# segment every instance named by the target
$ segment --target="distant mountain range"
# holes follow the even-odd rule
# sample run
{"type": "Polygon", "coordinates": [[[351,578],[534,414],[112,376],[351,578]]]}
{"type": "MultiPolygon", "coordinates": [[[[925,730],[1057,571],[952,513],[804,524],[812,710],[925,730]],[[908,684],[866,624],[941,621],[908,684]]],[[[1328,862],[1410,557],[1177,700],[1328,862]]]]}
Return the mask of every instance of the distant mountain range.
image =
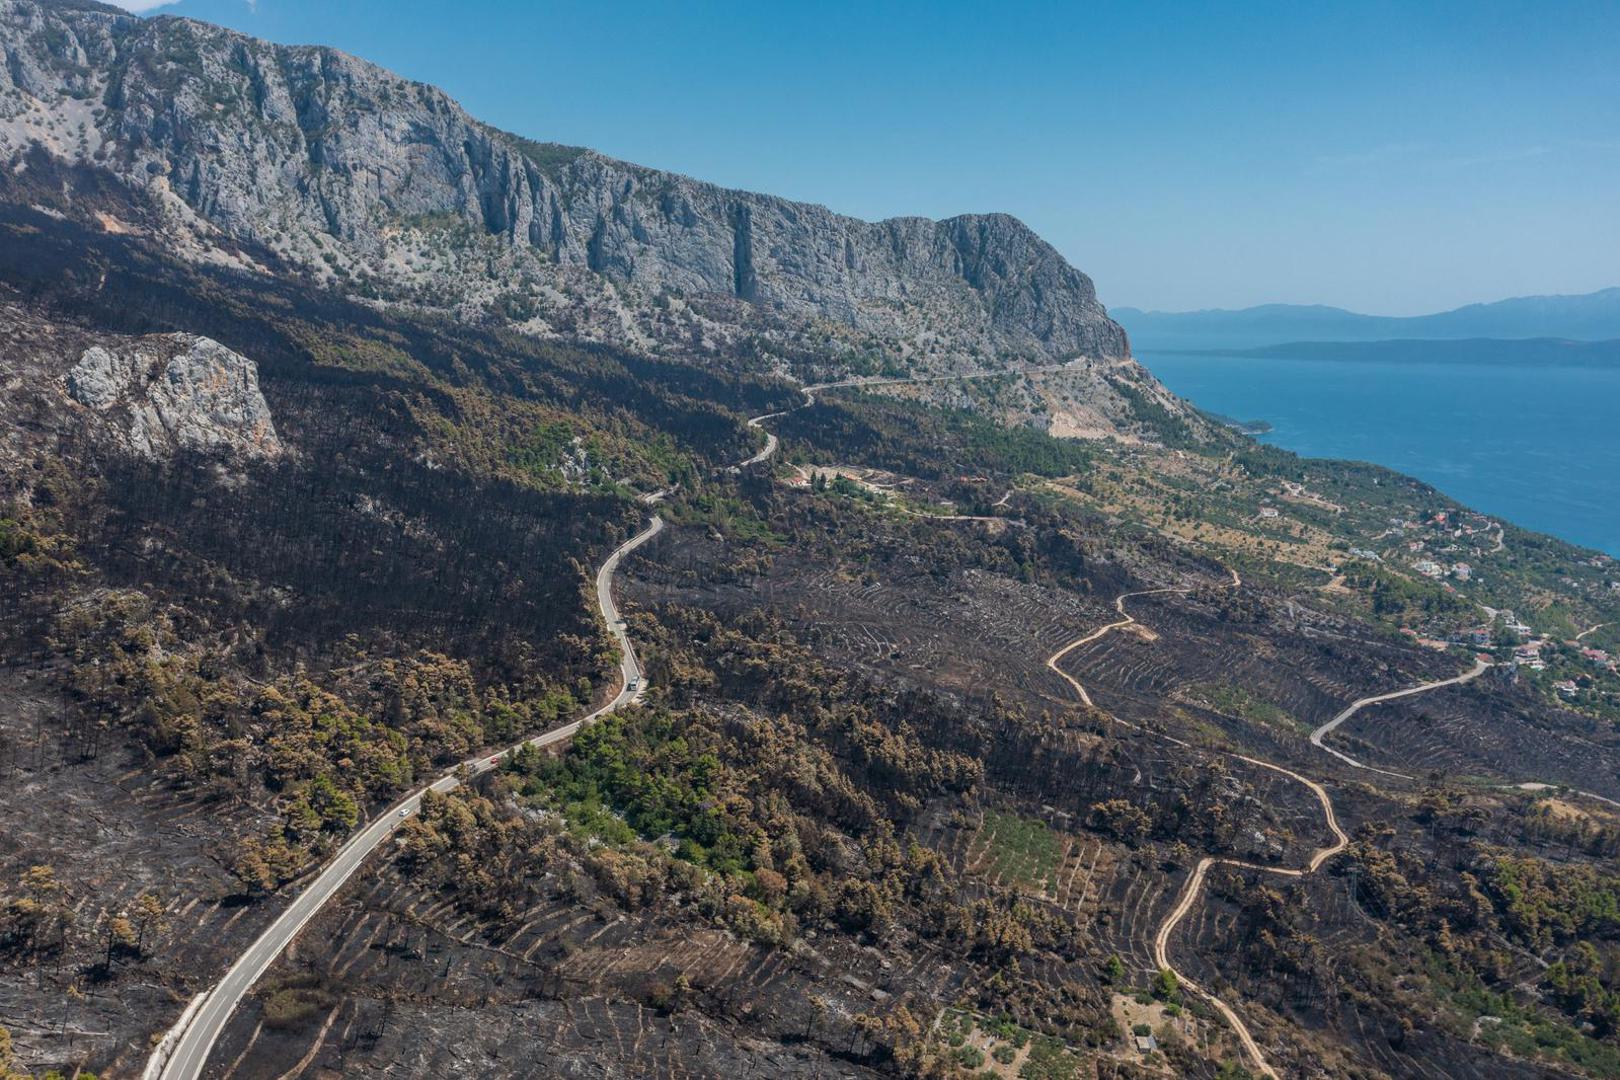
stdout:
{"type": "Polygon", "coordinates": [[[1215,309],[1189,312],[1157,312],[1125,307],[1111,309],[1110,314],[1128,330],[1134,349],[1243,349],[1297,342],[1344,342],[1485,339],[1565,339],[1573,341],[1602,341],[1620,338],[1620,286],[1582,295],[1531,296],[1470,305],[1444,312],[1412,317],[1373,316],[1322,305],[1270,304],[1238,310],[1215,309]]]}
{"type": "Polygon", "coordinates": [[[1620,366],[1620,340],[1580,341],[1558,338],[1505,339],[1471,338],[1451,340],[1400,339],[1373,341],[1301,341],[1248,348],[1160,348],[1161,352],[1204,352],[1223,356],[1270,357],[1301,360],[1511,364],[1546,366],[1620,366]]]}

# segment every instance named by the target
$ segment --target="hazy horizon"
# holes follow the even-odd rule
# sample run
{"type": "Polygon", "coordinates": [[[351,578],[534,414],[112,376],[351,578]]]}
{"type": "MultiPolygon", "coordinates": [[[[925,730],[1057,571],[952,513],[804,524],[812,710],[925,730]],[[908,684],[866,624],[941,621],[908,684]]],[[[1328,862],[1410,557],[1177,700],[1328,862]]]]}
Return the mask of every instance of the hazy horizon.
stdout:
{"type": "Polygon", "coordinates": [[[1366,5],[1324,12],[1286,5],[1215,11],[1157,11],[1106,5],[1081,14],[1056,4],[989,14],[969,4],[818,7],[813,11],[714,3],[696,14],[640,3],[608,10],[415,0],[179,0],[124,0],[126,5],[213,21],[277,41],[331,45],[446,89],[480,119],[534,138],[587,145],[614,156],[732,186],[814,202],[863,218],[1004,211],[1025,220],[1096,281],[1105,304],[1164,312],[1314,302],[1371,314],[1410,316],[1519,295],[1584,293],[1616,284],[1620,225],[1620,6],[1592,3],[1563,6],[1555,19],[1518,4],[1366,5]]]}
{"type": "Polygon", "coordinates": [[[1445,309],[1400,313],[1361,311],[1340,304],[1324,301],[1267,300],[1235,307],[1211,307],[1184,309],[1146,308],[1132,304],[1108,304],[1109,309],[1134,310],[1149,314],[1194,314],[1217,311],[1240,311],[1273,306],[1290,307],[1319,307],[1339,310],[1358,315],[1399,318],[1440,314],[1473,305],[1483,305],[1509,300],[1584,296],[1620,288],[1620,285],[1609,285],[1574,293],[1542,293],[1482,298],[1461,303],[1445,309]]]}

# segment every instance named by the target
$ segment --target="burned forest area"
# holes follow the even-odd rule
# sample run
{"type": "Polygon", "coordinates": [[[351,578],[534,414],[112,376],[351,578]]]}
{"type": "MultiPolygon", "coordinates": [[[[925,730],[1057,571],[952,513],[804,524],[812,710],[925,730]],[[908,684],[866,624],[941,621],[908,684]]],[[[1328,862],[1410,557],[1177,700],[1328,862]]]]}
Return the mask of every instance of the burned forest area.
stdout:
{"type": "Polygon", "coordinates": [[[436,92],[338,54],[284,49],[182,19],[135,20],[85,0],[0,0],[0,585],[0,1079],[306,1080],[322,1077],[901,1077],[1050,1080],[1620,1077],[1620,674],[1620,570],[1611,558],[1483,516],[1419,481],[1367,464],[1302,459],[1238,433],[1174,396],[1137,362],[1085,276],[1006,214],[869,224],[493,131],[436,92]],[[397,111],[421,185],[372,198],[346,148],[397,111]],[[144,94],[173,97],[180,120],[132,133],[144,94]],[[259,122],[273,91],[300,94],[293,122],[259,122]],[[362,98],[313,121],[311,86],[362,98]],[[245,146],[268,158],[215,168],[245,146]]]}
{"type": "MultiPolygon", "coordinates": [[[[1258,1070],[1206,993],[1233,1005],[1281,1074],[1541,1076],[1550,1068],[1604,1075],[1612,1050],[1616,821],[1604,802],[1506,787],[1528,777],[1618,798],[1613,737],[1498,676],[1371,708],[1337,738],[1349,753],[1411,770],[1408,779],[1357,769],[1311,745],[1307,735],[1356,699],[1456,675],[1459,658],[1414,646],[1349,606],[1319,604],[1249,560],[1242,585],[1220,556],[1062,494],[1111,452],[998,435],[977,415],[850,392],[828,395],[783,426],[782,461],[730,473],[748,445],[742,418],[796,396],[773,382],[669,368],[622,376],[691,424],[640,436],[673,447],[666,531],[624,561],[615,590],[653,695],[552,749],[521,752],[454,794],[432,797],[309,924],[232,1015],[211,1055],[210,1075],[772,1075],[1239,1076],[1258,1070]],[[1315,874],[1287,876],[1333,839],[1313,791],[1262,761],[1320,780],[1349,844],[1315,874]],[[1166,942],[1175,967],[1159,964],[1154,939],[1203,857],[1222,859],[1166,942]],[[852,433],[895,490],[845,477],[846,445],[826,433],[852,433]],[[1541,1041],[1529,1052],[1491,1040],[1478,1001],[1541,1041]]],[[[37,424],[58,457],[14,474],[6,569],[19,601],[7,619],[5,766],[24,800],[6,800],[5,1000],[13,1037],[111,1075],[139,1069],[153,1034],[261,931],[351,830],[457,759],[573,716],[611,691],[612,649],[587,594],[592,565],[635,527],[634,476],[590,487],[528,481],[461,427],[523,425],[553,409],[588,416],[591,445],[630,463],[634,410],[549,370],[598,360],[552,346],[513,358],[468,333],[451,348],[432,323],[366,321],[288,288],[267,306],[220,279],[128,274],[117,300],[36,280],[10,300],[9,316],[43,340],[151,332],[191,316],[185,296],[207,296],[220,339],[259,356],[265,396],[295,452],[226,477],[199,460],[133,461],[37,424]],[[352,363],[374,349],[398,350],[401,364],[352,363]],[[129,294],[158,294],[133,326],[129,294]]]]}

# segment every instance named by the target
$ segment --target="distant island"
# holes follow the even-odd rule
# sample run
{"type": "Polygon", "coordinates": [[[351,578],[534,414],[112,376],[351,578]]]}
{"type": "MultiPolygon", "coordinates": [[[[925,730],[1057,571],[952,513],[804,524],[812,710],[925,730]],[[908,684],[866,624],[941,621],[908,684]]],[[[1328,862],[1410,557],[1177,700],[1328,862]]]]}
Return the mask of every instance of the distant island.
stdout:
{"type": "Polygon", "coordinates": [[[1214,309],[1182,312],[1147,311],[1129,307],[1111,307],[1111,314],[1124,326],[1138,349],[1189,348],[1204,346],[1247,348],[1303,341],[1357,341],[1499,339],[1567,339],[1596,342],[1620,337],[1620,286],[1587,294],[1517,297],[1420,316],[1372,316],[1329,306],[1274,303],[1237,310],[1214,309]]]}
{"type": "Polygon", "coordinates": [[[1426,340],[1408,339],[1350,342],[1328,341],[1300,341],[1245,348],[1160,348],[1151,350],[1162,354],[1198,355],[1347,362],[1454,363],[1541,366],[1620,366],[1620,340],[1582,341],[1555,338],[1511,339],[1478,338],[1458,340],[1426,340]]]}

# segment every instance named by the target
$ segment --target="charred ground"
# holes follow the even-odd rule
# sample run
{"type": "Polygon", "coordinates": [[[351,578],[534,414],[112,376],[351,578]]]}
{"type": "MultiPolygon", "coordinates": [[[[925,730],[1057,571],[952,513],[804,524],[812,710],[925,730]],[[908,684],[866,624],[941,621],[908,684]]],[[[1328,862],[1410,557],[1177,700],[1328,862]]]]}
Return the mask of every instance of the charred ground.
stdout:
{"type": "Polygon", "coordinates": [[[1442,644],[1489,608],[1511,607],[1543,633],[1609,621],[1614,571],[1592,555],[1502,526],[1452,534],[1444,496],[1381,470],[1299,459],[1137,415],[1129,441],[1070,441],[999,423],[993,400],[964,392],[948,406],[846,389],[801,410],[796,388],[752,370],[746,350],[705,366],[547,340],[321,291],[296,275],[179,263],[145,237],[95,227],[92,210],[140,224],[139,201],[93,172],[39,163],[0,181],[6,377],[0,761],[12,796],[0,802],[0,999],[17,1069],[133,1073],[190,996],[211,983],[341,837],[404,788],[472,752],[576,715],[607,689],[613,658],[586,593],[592,566],[641,520],[634,492],[676,484],[665,533],[626,564],[618,588],[655,691],[648,703],[587,731],[559,756],[530,755],[425,811],[318,919],[239,1012],[212,1060],[217,1075],[434,1074],[1236,1076],[1251,1063],[1207,1002],[1154,963],[1152,937],[1202,856],[1297,868],[1331,840],[1315,794],[1256,758],[1319,780],[1351,842],[1316,873],[1297,878],[1220,866],[1170,944],[1179,969],[1232,1004],[1285,1075],[1616,1075],[1617,826],[1620,750],[1601,675],[1570,701],[1502,666],[1470,684],[1359,712],[1333,744],[1407,779],[1358,770],[1310,745],[1309,734],[1355,699],[1457,674],[1472,652],[1442,644]],[[84,347],[172,331],[203,334],[252,359],[288,453],[271,463],[119,453],[46,406],[84,347]],[[1443,588],[1358,552],[1394,516],[1490,569],[1486,585],[1443,588]],[[781,460],[732,476],[724,468],[758,447],[744,418],[780,410],[781,460]],[[1088,709],[1047,658],[1127,612],[1135,621],[1065,653],[1059,664],[1094,700],[1088,709]],[[1524,780],[1589,792],[1525,792],[1524,780]]]}

